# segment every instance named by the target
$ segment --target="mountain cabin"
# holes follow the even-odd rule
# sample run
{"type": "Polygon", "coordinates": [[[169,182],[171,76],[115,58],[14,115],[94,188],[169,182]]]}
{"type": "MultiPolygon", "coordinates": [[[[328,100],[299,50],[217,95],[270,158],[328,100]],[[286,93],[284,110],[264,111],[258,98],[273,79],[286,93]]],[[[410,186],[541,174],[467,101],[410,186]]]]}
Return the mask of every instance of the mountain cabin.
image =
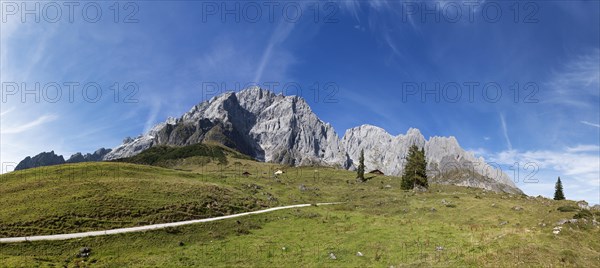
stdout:
{"type": "Polygon", "coordinates": [[[383,172],[377,169],[370,171],[369,174],[384,175],[385,175],[383,172]]]}

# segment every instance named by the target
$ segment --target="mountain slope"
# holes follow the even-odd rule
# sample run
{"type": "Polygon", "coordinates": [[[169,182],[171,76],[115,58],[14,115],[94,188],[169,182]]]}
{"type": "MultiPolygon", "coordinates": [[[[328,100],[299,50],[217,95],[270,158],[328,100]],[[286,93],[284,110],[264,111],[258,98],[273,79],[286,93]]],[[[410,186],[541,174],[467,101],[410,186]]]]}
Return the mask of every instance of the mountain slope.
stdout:
{"type": "Polygon", "coordinates": [[[252,158],[229,148],[217,145],[197,143],[197,144],[182,146],[175,146],[159,145],[148,149],[137,155],[125,158],[121,158],[113,161],[120,162],[124,162],[136,164],[151,165],[165,167],[172,167],[177,165],[178,161],[184,161],[189,158],[198,157],[204,157],[208,160],[216,160],[221,163],[226,163],[228,162],[227,158],[244,159],[251,160],[252,158]]]}
{"type": "Polygon", "coordinates": [[[454,137],[432,137],[427,141],[418,129],[411,128],[405,135],[392,136],[383,129],[375,126],[365,125],[347,130],[341,141],[331,125],[323,122],[314,114],[306,102],[300,97],[278,95],[258,87],[253,87],[237,92],[228,92],[214,97],[195,106],[179,118],[170,118],[166,121],[157,125],[147,133],[134,139],[129,138],[105,156],[105,160],[110,160],[133,156],[153,146],[164,145],[182,146],[206,142],[215,142],[237,150],[258,160],[295,166],[314,165],[324,165],[352,169],[357,162],[361,150],[365,150],[366,165],[369,170],[378,169],[389,175],[401,176],[408,149],[413,144],[425,149],[428,162],[428,173],[433,177],[439,177],[448,172],[458,172],[462,174],[451,181],[455,184],[477,187],[497,191],[506,191],[514,193],[522,193],[506,174],[461,148],[454,137]]]}
{"type": "Polygon", "coordinates": [[[473,154],[462,149],[454,137],[432,137],[427,141],[418,129],[411,128],[405,135],[393,136],[381,128],[369,125],[363,125],[347,130],[342,139],[342,144],[346,149],[351,160],[357,164],[361,149],[365,151],[365,164],[367,171],[377,169],[382,171],[386,174],[401,176],[403,171],[409,147],[415,145],[425,149],[427,164],[427,172],[430,177],[436,177],[438,183],[453,182],[450,184],[482,188],[497,191],[503,191],[517,193],[522,193],[507,175],[500,170],[487,164],[483,158],[476,158],[473,154]],[[445,180],[446,175],[454,174],[452,180],[445,180]],[[462,176],[455,176],[458,172],[462,176]]]}
{"type": "MultiPolygon", "coordinates": [[[[154,127],[146,133],[135,138],[125,138],[122,144],[111,150],[99,150],[103,160],[113,160],[133,157],[150,148],[158,146],[186,146],[204,143],[216,143],[226,146],[260,161],[297,166],[317,165],[353,169],[361,150],[365,151],[367,171],[377,169],[388,175],[401,176],[409,146],[414,145],[424,148],[428,162],[428,174],[439,179],[438,183],[446,183],[483,188],[496,191],[506,191],[514,193],[522,193],[504,172],[487,164],[483,158],[476,158],[473,154],[462,149],[454,137],[432,137],[427,141],[418,129],[411,128],[405,135],[392,136],[382,128],[369,125],[364,125],[347,130],[341,140],[331,125],[320,120],[313,112],[305,100],[297,96],[283,96],[255,86],[238,92],[229,92],[216,96],[193,107],[179,118],[170,118],[154,127]],[[453,179],[445,181],[443,175],[451,171],[453,179]]],[[[65,162],[75,162],[99,157],[95,154],[84,157],[80,154],[75,155],[65,162]]],[[[46,165],[26,158],[23,164],[31,167],[46,165]]],[[[64,161],[49,164],[59,164],[64,161]]]]}
{"type": "Polygon", "coordinates": [[[253,87],[237,93],[229,92],[212,98],[195,106],[181,117],[176,119],[171,118],[157,125],[147,133],[134,139],[127,139],[110,153],[106,155],[105,160],[109,160],[133,156],[152,146],[161,145],[187,145],[203,142],[218,142],[262,161],[296,165],[323,165],[345,167],[350,166],[350,162],[340,144],[340,140],[333,128],[319,119],[304,100],[296,96],[277,95],[257,87],[253,87]]]}

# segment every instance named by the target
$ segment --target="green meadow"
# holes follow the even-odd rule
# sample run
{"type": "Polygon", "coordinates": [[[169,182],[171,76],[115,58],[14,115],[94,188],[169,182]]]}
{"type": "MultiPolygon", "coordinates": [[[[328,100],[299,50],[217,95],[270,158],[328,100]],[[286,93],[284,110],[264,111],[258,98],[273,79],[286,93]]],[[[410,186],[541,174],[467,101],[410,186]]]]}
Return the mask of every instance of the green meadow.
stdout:
{"type": "Polygon", "coordinates": [[[574,201],[562,201],[492,192],[479,189],[437,184],[432,184],[427,192],[402,191],[399,177],[367,174],[368,182],[356,182],[354,172],[324,167],[292,167],[257,162],[234,152],[216,150],[209,153],[201,150],[181,158],[178,153],[159,151],[153,156],[141,156],[121,162],[81,163],[38,168],[14,172],[0,176],[0,237],[56,234],[109,229],[205,218],[294,204],[326,202],[344,202],[336,205],[314,206],[152,231],[59,241],[46,241],[0,244],[0,267],[160,267],[204,266],[315,267],[332,266],[355,267],[445,267],[449,266],[488,267],[522,266],[549,267],[595,267],[600,261],[600,228],[591,221],[600,219],[600,213],[578,209],[574,201]],[[560,219],[585,218],[586,222],[564,224],[559,234],[552,234],[560,219]],[[92,250],[88,257],[78,254],[84,246],[92,250]],[[272,175],[277,170],[286,171],[281,176],[272,175]]]}

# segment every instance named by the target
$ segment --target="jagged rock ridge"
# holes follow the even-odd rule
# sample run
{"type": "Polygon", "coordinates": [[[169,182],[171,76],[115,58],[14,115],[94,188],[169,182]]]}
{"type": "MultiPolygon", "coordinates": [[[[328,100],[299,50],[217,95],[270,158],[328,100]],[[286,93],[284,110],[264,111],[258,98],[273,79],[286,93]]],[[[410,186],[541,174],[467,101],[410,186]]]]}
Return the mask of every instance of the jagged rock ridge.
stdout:
{"type": "Polygon", "coordinates": [[[44,166],[49,166],[70,163],[88,162],[95,161],[102,161],[105,155],[111,151],[111,149],[100,148],[92,154],[88,153],[84,155],[79,152],[72,155],[69,159],[65,161],[63,155],[56,155],[54,151],[48,152],[43,152],[33,157],[28,156],[24,159],[16,166],[14,170],[20,170],[44,166]]]}
{"type": "Polygon", "coordinates": [[[370,125],[363,125],[347,130],[342,140],[342,145],[346,150],[351,160],[357,164],[361,149],[365,151],[365,166],[367,170],[382,170],[385,174],[396,175],[402,175],[409,147],[413,145],[424,148],[427,161],[428,176],[438,183],[450,182],[455,185],[475,187],[498,191],[521,193],[511,179],[502,171],[487,164],[483,158],[476,158],[472,152],[466,151],[460,147],[455,137],[432,137],[427,141],[418,129],[412,128],[404,135],[393,136],[381,128],[370,125]],[[451,174],[452,180],[448,179],[451,174]]]}
{"type": "Polygon", "coordinates": [[[43,152],[33,157],[28,156],[24,159],[18,163],[14,170],[20,170],[37,167],[44,166],[48,166],[61,164],[66,163],[62,155],[60,156],[55,154],[53,150],[50,152],[43,152]]]}
{"type": "Polygon", "coordinates": [[[258,87],[252,87],[238,92],[229,92],[216,96],[193,107],[179,118],[170,118],[154,127],[146,133],[135,138],[125,138],[122,144],[111,150],[102,149],[92,154],[74,154],[68,161],[44,155],[24,159],[18,167],[34,167],[49,164],[71,163],[87,161],[111,160],[134,156],[149,148],[159,145],[181,146],[202,143],[219,143],[262,161],[294,165],[324,165],[352,169],[357,162],[361,150],[365,150],[365,162],[367,170],[380,170],[389,175],[401,175],[409,147],[414,144],[425,150],[428,163],[428,172],[432,181],[515,193],[522,193],[504,172],[487,164],[483,158],[476,158],[473,154],[462,149],[454,137],[432,137],[427,141],[418,129],[411,128],[405,135],[392,136],[382,128],[369,125],[364,125],[347,130],[341,140],[331,125],[320,120],[312,111],[306,102],[300,97],[278,95],[258,87]]]}
{"type": "Polygon", "coordinates": [[[230,91],[195,106],[178,119],[170,118],[166,121],[155,126],[149,132],[134,139],[129,138],[107,155],[104,160],[109,160],[133,156],[148,148],[157,145],[187,145],[202,142],[217,142],[236,149],[261,161],[281,163],[293,165],[327,165],[348,168],[351,163],[340,144],[340,140],[332,126],[320,120],[312,111],[306,102],[301,97],[277,95],[269,91],[256,87],[252,87],[236,93],[230,91]]]}
{"type": "MultiPolygon", "coordinates": [[[[425,150],[428,161],[428,171],[432,178],[449,172],[456,173],[452,184],[484,188],[492,190],[521,193],[506,174],[486,163],[483,158],[476,158],[473,154],[462,149],[454,137],[432,137],[427,141],[418,129],[411,128],[405,135],[392,136],[383,129],[375,126],[365,125],[347,130],[341,141],[331,126],[318,118],[301,97],[277,95],[257,87],[252,87],[236,93],[230,92],[214,97],[195,106],[179,118],[170,118],[166,121],[157,125],[147,133],[134,139],[129,138],[104,157],[106,161],[135,155],[155,145],[186,145],[204,142],[218,142],[262,161],[294,165],[309,165],[313,164],[335,166],[352,169],[357,162],[360,150],[364,148],[367,170],[378,169],[389,175],[401,175],[408,148],[414,144],[425,150]]],[[[443,179],[437,183],[444,183],[443,179]]]]}

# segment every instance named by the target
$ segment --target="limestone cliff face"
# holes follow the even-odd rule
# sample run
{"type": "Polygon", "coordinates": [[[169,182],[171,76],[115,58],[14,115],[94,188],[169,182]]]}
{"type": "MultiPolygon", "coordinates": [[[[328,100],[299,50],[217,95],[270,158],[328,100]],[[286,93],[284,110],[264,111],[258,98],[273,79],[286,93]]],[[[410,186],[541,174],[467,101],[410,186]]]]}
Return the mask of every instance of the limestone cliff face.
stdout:
{"type": "Polygon", "coordinates": [[[236,93],[230,92],[216,96],[193,107],[179,118],[170,118],[152,128],[149,132],[134,139],[127,138],[103,158],[107,160],[133,156],[155,145],[188,145],[203,142],[218,142],[262,161],[294,165],[325,165],[352,169],[357,162],[361,150],[365,150],[365,163],[368,170],[378,169],[389,175],[401,175],[409,147],[413,144],[425,149],[430,177],[437,182],[484,188],[497,191],[520,193],[520,191],[505,173],[489,165],[481,158],[476,158],[473,154],[462,149],[454,137],[432,137],[427,141],[418,129],[410,128],[405,135],[392,136],[381,128],[369,125],[364,125],[347,130],[341,140],[332,126],[320,120],[312,111],[308,104],[300,97],[278,95],[255,86],[236,93]],[[452,180],[444,179],[451,175],[452,180]]]}
{"type": "Polygon", "coordinates": [[[381,128],[369,125],[364,125],[347,130],[342,140],[342,145],[346,150],[351,160],[357,164],[361,149],[365,151],[365,164],[367,171],[377,169],[389,175],[402,175],[403,169],[410,146],[415,145],[424,149],[428,165],[428,175],[432,181],[439,183],[447,183],[464,186],[469,186],[491,190],[518,193],[522,193],[507,175],[499,169],[493,167],[486,163],[483,158],[476,158],[473,154],[461,148],[454,137],[432,137],[427,141],[418,129],[411,128],[405,135],[393,136],[381,128]]]}
{"type": "Polygon", "coordinates": [[[228,92],[197,105],[178,119],[171,118],[157,125],[147,133],[134,139],[127,139],[106,156],[105,160],[116,159],[135,155],[154,145],[187,145],[202,142],[217,142],[236,149],[259,160],[294,165],[309,165],[313,164],[345,167],[350,167],[350,162],[340,144],[340,140],[333,128],[319,119],[304,100],[296,96],[277,95],[269,91],[256,87],[252,87],[236,93],[228,92]]]}

